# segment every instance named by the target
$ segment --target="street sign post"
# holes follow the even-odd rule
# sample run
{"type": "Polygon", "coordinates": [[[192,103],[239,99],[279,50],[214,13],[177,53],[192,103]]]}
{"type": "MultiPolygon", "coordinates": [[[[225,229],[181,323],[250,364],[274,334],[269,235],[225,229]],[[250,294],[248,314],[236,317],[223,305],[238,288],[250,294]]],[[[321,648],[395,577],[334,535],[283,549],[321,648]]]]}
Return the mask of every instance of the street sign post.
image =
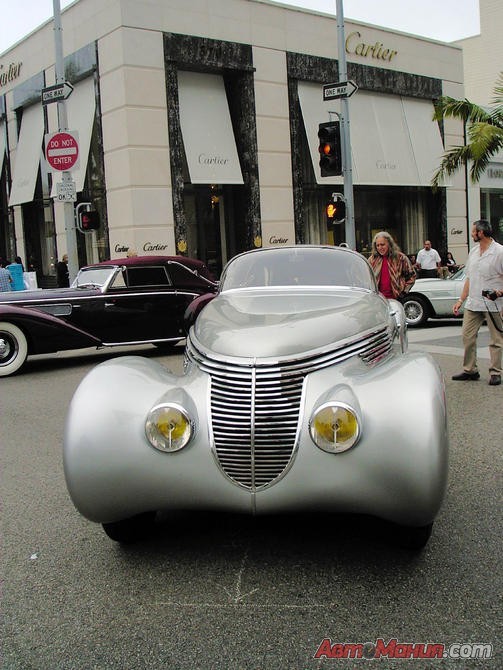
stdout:
{"type": "Polygon", "coordinates": [[[351,80],[347,81],[323,85],[323,100],[325,101],[343,98],[348,98],[358,90],[358,86],[351,80]]]}
{"type": "Polygon", "coordinates": [[[71,174],[67,172],[63,172],[62,177],[62,181],[56,183],[56,200],[59,202],[76,202],[77,198],[76,191],[76,184],[71,177],[71,174]]]}
{"type": "MultiPolygon", "coordinates": [[[[68,256],[68,267],[71,283],[76,276],[79,268],[74,212],[74,205],[72,201],[64,200],[60,205],[63,209],[67,248],[66,252],[68,256]]],[[[62,27],[61,20],[60,0],[53,0],[54,26],[55,68],[55,82],[57,86],[63,86],[64,92],[66,83],[63,53],[62,27]]],[[[60,133],[68,133],[68,122],[65,98],[57,100],[58,129],[60,133]]],[[[73,167],[77,167],[78,157],[78,140],[74,137],[77,150],[75,159],[75,151],[71,155],[71,159],[67,162],[73,167]]],[[[71,180],[71,174],[66,174],[63,168],[63,182],[71,180]]],[[[49,143],[46,136],[46,152],[49,143]]],[[[56,164],[56,155],[53,160],[56,164]]],[[[67,171],[72,168],[66,167],[67,171]]],[[[50,165],[49,160],[46,161],[50,165]]]]}
{"type": "Polygon", "coordinates": [[[51,86],[42,89],[42,105],[46,105],[55,102],[59,102],[67,99],[71,94],[73,90],[73,86],[68,82],[65,82],[51,86]]]}
{"type": "Polygon", "coordinates": [[[69,171],[78,166],[79,160],[79,154],[78,133],[74,131],[65,131],[61,132],[51,133],[45,136],[46,152],[46,159],[52,171],[69,171]]]}

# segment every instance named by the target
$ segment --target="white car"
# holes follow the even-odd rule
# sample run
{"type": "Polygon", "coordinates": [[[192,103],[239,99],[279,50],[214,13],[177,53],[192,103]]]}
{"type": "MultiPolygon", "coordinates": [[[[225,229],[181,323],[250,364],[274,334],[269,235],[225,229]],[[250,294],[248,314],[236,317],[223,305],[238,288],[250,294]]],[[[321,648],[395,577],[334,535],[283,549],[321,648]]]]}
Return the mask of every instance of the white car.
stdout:
{"type": "MultiPolygon", "coordinates": [[[[418,279],[403,301],[407,325],[412,328],[424,325],[430,318],[435,319],[451,317],[456,318],[453,314],[453,307],[459,298],[466,278],[464,268],[461,268],[455,273],[445,278],[418,279]]],[[[462,307],[459,312],[460,317],[463,312],[462,307]]]]}

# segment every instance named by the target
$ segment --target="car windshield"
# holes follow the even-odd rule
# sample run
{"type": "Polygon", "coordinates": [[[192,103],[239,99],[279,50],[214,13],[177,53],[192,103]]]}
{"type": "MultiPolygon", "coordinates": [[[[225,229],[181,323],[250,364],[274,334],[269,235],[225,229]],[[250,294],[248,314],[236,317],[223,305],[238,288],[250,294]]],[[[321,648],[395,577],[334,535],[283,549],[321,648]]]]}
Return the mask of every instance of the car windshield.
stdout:
{"type": "Polygon", "coordinates": [[[267,249],[241,255],[229,262],[222,276],[221,291],[249,287],[304,286],[343,286],[356,287],[374,291],[375,287],[374,276],[369,265],[365,259],[357,254],[340,248],[300,247],[293,248],[267,249]]]}
{"type": "Polygon", "coordinates": [[[465,277],[465,272],[464,267],[463,267],[456,272],[448,276],[447,279],[453,280],[458,279],[464,279],[465,277]]]}
{"type": "Polygon", "coordinates": [[[105,286],[115,271],[115,266],[105,266],[103,267],[94,267],[84,268],[80,270],[72,284],[72,288],[89,287],[101,287],[105,286]]]}

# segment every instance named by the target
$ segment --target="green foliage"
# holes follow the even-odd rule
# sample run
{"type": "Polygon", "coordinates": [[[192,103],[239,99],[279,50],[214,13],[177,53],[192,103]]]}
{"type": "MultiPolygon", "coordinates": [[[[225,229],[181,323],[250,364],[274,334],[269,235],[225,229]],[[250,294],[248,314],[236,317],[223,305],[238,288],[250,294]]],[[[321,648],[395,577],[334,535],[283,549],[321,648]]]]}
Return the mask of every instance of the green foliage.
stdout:
{"type": "Polygon", "coordinates": [[[473,183],[477,183],[487,167],[491,157],[503,149],[503,71],[498,78],[494,91],[494,97],[490,108],[486,109],[475,104],[466,99],[460,100],[445,96],[439,99],[435,105],[434,120],[440,121],[446,118],[452,118],[463,121],[467,127],[467,145],[452,147],[444,153],[439,167],[432,179],[431,184],[434,189],[438,188],[445,177],[453,174],[463,165],[471,164],[470,171],[470,177],[473,183]]]}

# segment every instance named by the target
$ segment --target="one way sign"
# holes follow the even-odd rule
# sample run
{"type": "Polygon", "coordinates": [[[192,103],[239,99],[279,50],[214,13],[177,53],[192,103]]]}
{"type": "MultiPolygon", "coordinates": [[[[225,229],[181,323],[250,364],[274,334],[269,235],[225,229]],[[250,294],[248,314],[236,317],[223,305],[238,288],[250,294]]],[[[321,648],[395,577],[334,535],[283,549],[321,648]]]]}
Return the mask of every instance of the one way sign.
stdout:
{"type": "Polygon", "coordinates": [[[42,104],[45,105],[55,102],[60,102],[68,98],[74,89],[72,85],[68,82],[65,82],[51,86],[42,89],[42,104]]]}
{"type": "Polygon", "coordinates": [[[350,80],[345,82],[341,82],[323,85],[323,100],[325,101],[347,97],[349,97],[358,90],[358,86],[352,81],[350,80]]]}

